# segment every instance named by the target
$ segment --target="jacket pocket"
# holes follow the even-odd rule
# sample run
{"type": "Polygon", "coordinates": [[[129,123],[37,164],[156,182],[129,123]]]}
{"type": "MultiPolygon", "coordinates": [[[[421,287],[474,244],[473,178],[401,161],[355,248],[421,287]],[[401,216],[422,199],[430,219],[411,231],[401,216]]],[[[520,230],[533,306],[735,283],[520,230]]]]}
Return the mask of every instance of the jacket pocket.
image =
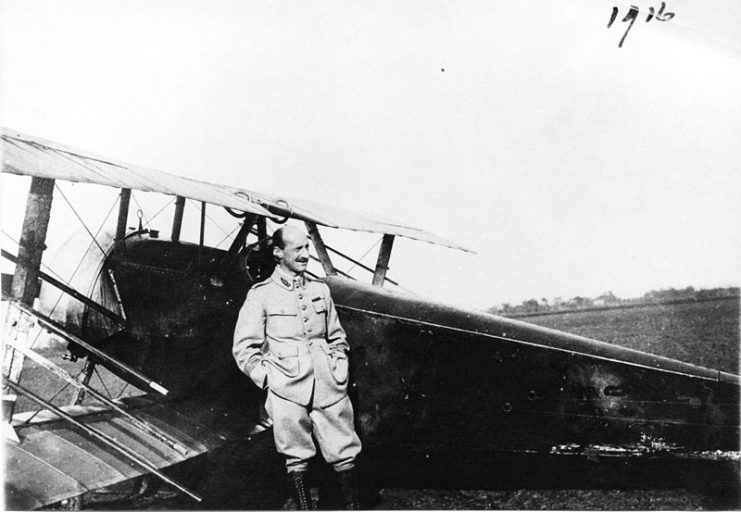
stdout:
{"type": "Polygon", "coordinates": [[[349,362],[347,354],[343,351],[334,351],[330,349],[328,345],[322,345],[322,346],[327,354],[327,359],[330,371],[330,373],[337,384],[344,384],[348,381],[349,373],[349,362]]]}
{"type": "Polygon", "coordinates": [[[298,347],[294,346],[271,346],[264,360],[269,365],[278,370],[286,376],[289,377],[296,377],[299,373],[299,366],[298,347]]]}
{"type": "Polygon", "coordinates": [[[327,314],[327,307],[325,299],[322,297],[315,297],[311,299],[313,307],[316,313],[320,314],[323,313],[327,314]]]}
{"type": "Polygon", "coordinates": [[[266,325],[266,334],[271,337],[276,338],[292,338],[300,335],[300,327],[297,309],[279,305],[274,305],[268,304],[267,320],[266,325]]]}

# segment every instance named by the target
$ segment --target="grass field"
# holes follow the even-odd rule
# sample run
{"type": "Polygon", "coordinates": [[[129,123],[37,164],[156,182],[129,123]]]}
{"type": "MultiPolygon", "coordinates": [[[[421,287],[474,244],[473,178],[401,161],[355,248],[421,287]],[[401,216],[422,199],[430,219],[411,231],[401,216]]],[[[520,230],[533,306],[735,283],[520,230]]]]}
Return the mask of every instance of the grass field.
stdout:
{"type": "Polygon", "coordinates": [[[738,298],[668,305],[654,305],[623,309],[564,313],[518,318],[523,321],[580,335],[642,351],[664,356],[711,368],[739,374],[739,330],[740,304],[738,298]]]}

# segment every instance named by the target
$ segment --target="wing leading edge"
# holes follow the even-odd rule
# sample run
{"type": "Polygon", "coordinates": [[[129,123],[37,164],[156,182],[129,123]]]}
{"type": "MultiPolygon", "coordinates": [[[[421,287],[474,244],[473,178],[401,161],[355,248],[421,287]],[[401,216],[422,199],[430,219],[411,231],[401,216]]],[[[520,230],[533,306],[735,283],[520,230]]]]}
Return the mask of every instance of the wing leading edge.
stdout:
{"type": "Polygon", "coordinates": [[[1,128],[3,171],[14,174],[104,185],[179,196],[277,219],[285,216],[322,225],[327,227],[400,236],[468,252],[474,252],[461,245],[421,229],[372,216],[310,201],[295,199],[285,199],[244,189],[195,180],[114,160],[8,129],[1,128]]]}

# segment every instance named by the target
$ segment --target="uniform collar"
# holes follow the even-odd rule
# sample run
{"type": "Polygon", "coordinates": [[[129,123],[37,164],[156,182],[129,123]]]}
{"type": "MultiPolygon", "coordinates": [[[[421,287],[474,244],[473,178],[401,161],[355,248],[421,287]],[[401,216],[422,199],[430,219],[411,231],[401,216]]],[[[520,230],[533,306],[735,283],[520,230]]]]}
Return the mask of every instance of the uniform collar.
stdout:
{"type": "Polygon", "coordinates": [[[273,273],[272,278],[278,285],[290,291],[299,288],[306,288],[306,278],[303,274],[299,276],[293,276],[288,274],[281,269],[279,265],[277,265],[273,273]]]}

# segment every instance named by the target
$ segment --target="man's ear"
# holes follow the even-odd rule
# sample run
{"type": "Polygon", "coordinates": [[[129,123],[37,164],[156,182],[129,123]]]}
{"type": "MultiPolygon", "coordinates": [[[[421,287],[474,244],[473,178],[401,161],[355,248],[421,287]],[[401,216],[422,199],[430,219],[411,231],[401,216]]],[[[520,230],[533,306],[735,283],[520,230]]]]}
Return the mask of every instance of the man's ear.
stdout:
{"type": "Polygon", "coordinates": [[[282,259],[283,257],[283,252],[281,248],[277,246],[274,246],[273,249],[273,256],[277,259],[282,259]]]}

